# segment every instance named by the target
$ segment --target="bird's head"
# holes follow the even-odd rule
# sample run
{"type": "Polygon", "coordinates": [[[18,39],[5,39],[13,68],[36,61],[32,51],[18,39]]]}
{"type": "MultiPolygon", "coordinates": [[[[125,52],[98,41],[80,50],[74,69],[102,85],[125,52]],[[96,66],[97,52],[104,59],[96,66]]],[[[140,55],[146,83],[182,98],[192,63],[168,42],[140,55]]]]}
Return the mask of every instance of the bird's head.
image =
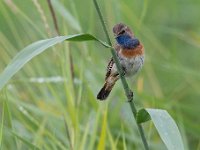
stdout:
{"type": "Polygon", "coordinates": [[[133,33],[129,27],[122,23],[118,23],[120,24],[116,24],[113,28],[113,32],[115,37],[116,38],[120,36],[126,36],[133,37],[134,36],[133,33]]]}

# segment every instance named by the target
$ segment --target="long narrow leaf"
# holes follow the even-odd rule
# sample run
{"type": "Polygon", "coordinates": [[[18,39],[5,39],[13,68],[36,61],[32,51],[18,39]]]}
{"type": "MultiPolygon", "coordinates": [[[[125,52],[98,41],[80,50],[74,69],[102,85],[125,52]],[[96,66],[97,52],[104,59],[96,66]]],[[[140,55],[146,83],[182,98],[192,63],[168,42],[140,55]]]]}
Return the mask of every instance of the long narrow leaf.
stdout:
{"type": "Polygon", "coordinates": [[[69,41],[87,41],[92,40],[100,42],[100,43],[106,47],[110,47],[109,45],[93,36],[89,34],[75,34],[77,35],[64,36],[60,36],[49,39],[43,40],[38,41],[31,44],[20,51],[14,58],[9,65],[8,65],[0,76],[0,90],[2,89],[11,78],[14,75],[29,61],[34,57],[38,55],[49,48],[57,44],[66,40],[69,41]]]}
{"type": "Polygon", "coordinates": [[[5,105],[3,101],[3,106],[1,120],[0,133],[0,150],[2,147],[2,141],[3,135],[4,121],[4,117],[5,105]]]}
{"type": "Polygon", "coordinates": [[[61,2],[57,0],[52,0],[53,5],[56,11],[62,16],[63,16],[63,17],[68,23],[71,27],[71,28],[75,29],[75,30],[80,32],[81,30],[80,24],[78,22],[75,18],[63,5],[64,4],[59,3],[61,2]]]}
{"type": "Polygon", "coordinates": [[[149,114],[150,115],[153,122],[161,138],[165,144],[168,149],[169,150],[184,150],[183,142],[178,128],[175,122],[172,118],[168,113],[166,110],[156,109],[145,109],[149,114]]]}
{"type": "Polygon", "coordinates": [[[99,142],[97,148],[97,150],[105,150],[106,135],[108,134],[106,133],[107,127],[107,107],[106,109],[103,116],[102,121],[102,126],[100,138],[98,142],[99,142]]]}
{"type": "Polygon", "coordinates": [[[16,135],[16,137],[27,145],[29,146],[29,148],[36,150],[40,150],[40,148],[35,145],[31,143],[27,140],[24,138],[18,135],[17,133],[13,132],[12,133],[15,137],[16,135]]]}

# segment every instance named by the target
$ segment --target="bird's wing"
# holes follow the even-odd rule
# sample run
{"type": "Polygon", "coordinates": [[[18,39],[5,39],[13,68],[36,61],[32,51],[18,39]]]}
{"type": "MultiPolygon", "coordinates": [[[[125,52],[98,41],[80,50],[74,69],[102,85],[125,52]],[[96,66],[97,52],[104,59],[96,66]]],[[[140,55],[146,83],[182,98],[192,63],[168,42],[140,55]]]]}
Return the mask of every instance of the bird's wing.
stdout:
{"type": "Polygon", "coordinates": [[[112,57],[109,62],[107,67],[107,71],[106,75],[105,80],[110,76],[112,68],[114,64],[114,61],[112,57]]]}
{"type": "MultiPolygon", "coordinates": [[[[106,75],[105,80],[110,76],[112,68],[115,62],[114,61],[113,57],[112,57],[109,62],[107,67],[107,71],[106,75]]],[[[118,53],[120,49],[120,46],[117,44],[115,44],[114,48],[116,51],[116,53],[118,53]]]]}

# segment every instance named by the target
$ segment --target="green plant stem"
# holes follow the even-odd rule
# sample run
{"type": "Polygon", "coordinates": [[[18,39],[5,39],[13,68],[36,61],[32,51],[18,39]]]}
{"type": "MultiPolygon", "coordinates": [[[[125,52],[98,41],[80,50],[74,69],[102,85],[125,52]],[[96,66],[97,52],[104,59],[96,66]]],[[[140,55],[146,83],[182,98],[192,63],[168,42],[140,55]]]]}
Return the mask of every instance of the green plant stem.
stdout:
{"type": "Polygon", "coordinates": [[[51,0],[47,0],[48,6],[50,10],[53,20],[54,25],[57,35],[61,35],[60,34],[59,30],[56,16],[52,5],[51,0]]]}
{"type": "MultiPolygon", "coordinates": [[[[57,35],[60,35],[60,32],[58,24],[56,15],[54,9],[52,5],[51,0],[47,0],[48,5],[49,9],[50,10],[54,25],[55,30],[57,35]]],[[[74,67],[73,60],[71,52],[69,52],[70,67],[72,79],[74,79],[74,67]]]]}
{"type": "MultiPolygon", "coordinates": [[[[116,64],[117,70],[118,70],[121,81],[126,95],[130,105],[133,115],[135,119],[136,120],[137,110],[133,102],[133,96],[130,96],[130,93],[131,91],[123,74],[122,68],[120,64],[116,53],[114,48],[111,48],[111,52],[114,60],[116,64]]],[[[107,30],[104,19],[103,18],[103,17],[98,4],[96,0],[93,0],[94,2],[95,7],[100,18],[101,24],[102,22],[103,29],[105,33],[107,40],[108,44],[112,47],[113,47],[107,30]]],[[[149,150],[148,144],[144,134],[144,131],[142,125],[137,123],[137,121],[136,121],[138,129],[141,136],[141,138],[145,148],[145,150],[149,150]]]]}

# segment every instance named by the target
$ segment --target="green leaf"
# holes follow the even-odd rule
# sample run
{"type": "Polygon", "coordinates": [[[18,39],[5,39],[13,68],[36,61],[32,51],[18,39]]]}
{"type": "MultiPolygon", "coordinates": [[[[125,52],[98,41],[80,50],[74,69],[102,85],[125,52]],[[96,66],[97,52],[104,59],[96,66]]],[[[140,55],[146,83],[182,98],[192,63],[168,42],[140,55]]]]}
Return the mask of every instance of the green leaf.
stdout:
{"type": "Polygon", "coordinates": [[[2,113],[1,120],[0,133],[0,150],[2,147],[2,143],[3,135],[4,121],[4,115],[5,111],[4,113],[5,109],[5,102],[3,101],[2,113]]]}
{"type": "Polygon", "coordinates": [[[59,0],[52,0],[53,7],[55,8],[55,12],[56,10],[62,17],[63,15],[63,17],[66,21],[68,25],[71,25],[69,26],[77,31],[81,31],[81,29],[80,25],[74,16],[72,16],[72,14],[65,8],[63,4],[61,4],[59,0]]]}
{"type": "Polygon", "coordinates": [[[107,114],[108,108],[106,105],[106,110],[105,111],[102,119],[101,132],[100,139],[99,137],[98,143],[97,150],[105,150],[106,139],[108,138],[106,138],[107,132],[107,114]]]}
{"type": "Polygon", "coordinates": [[[168,149],[169,150],[184,150],[183,142],[178,128],[175,122],[171,116],[170,116],[166,110],[156,109],[145,109],[149,114],[150,115],[153,122],[161,138],[165,144],[168,149]]]}
{"type": "Polygon", "coordinates": [[[147,121],[151,120],[151,118],[148,112],[144,109],[140,109],[137,113],[136,117],[137,123],[143,123],[147,121]]]}
{"type": "Polygon", "coordinates": [[[64,36],[60,36],[49,39],[43,40],[38,41],[31,44],[20,51],[14,58],[9,65],[5,68],[3,72],[0,76],[0,90],[2,89],[11,78],[13,76],[29,61],[36,56],[48,49],[48,48],[53,46],[57,44],[66,40],[69,41],[87,41],[92,40],[100,42],[100,43],[106,47],[110,47],[109,45],[93,36],[89,34],[75,34],[77,35],[64,36]]]}
{"type": "Polygon", "coordinates": [[[15,136],[20,140],[29,146],[29,148],[36,150],[40,150],[40,148],[35,145],[31,143],[27,140],[20,136],[16,133],[12,132],[13,135],[15,136]]]}

